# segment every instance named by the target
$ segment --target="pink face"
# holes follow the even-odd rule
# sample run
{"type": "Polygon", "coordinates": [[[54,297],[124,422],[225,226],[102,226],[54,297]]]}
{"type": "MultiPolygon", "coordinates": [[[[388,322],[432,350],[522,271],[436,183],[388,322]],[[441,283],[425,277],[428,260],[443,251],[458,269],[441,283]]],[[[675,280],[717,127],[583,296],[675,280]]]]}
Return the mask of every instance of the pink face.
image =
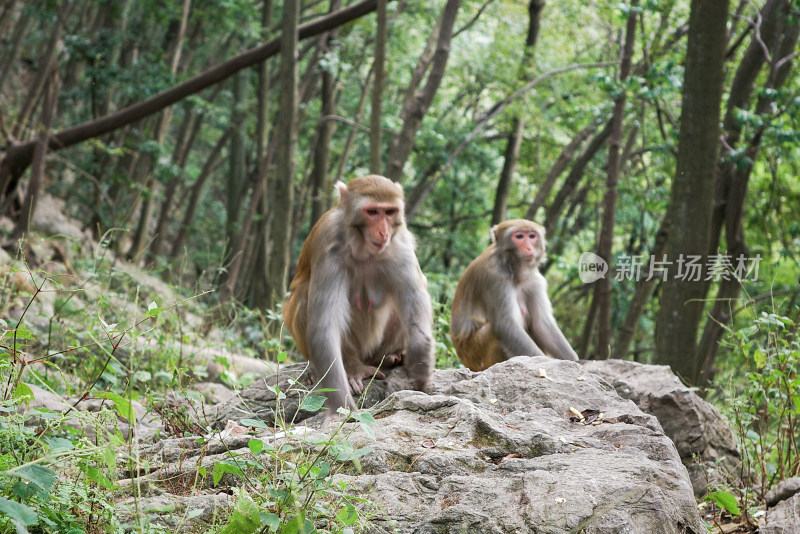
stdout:
{"type": "Polygon", "coordinates": [[[529,228],[516,228],[510,234],[512,243],[517,247],[518,254],[521,259],[528,260],[535,259],[537,251],[537,246],[539,242],[539,235],[537,231],[529,228]]]}
{"type": "Polygon", "coordinates": [[[381,251],[387,247],[391,239],[396,219],[399,215],[399,208],[394,204],[371,203],[362,208],[362,214],[367,226],[367,230],[365,236],[371,248],[377,252],[381,251]]]}

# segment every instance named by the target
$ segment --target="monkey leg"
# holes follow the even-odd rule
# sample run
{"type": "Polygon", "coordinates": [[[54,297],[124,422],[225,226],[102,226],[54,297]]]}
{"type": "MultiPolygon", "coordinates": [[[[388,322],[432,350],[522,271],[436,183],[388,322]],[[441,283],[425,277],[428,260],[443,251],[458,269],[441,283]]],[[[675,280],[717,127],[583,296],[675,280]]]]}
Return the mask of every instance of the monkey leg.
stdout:
{"type": "Polygon", "coordinates": [[[464,365],[473,371],[481,371],[486,369],[492,365],[506,360],[507,358],[496,336],[491,324],[487,322],[481,325],[469,335],[457,341],[454,338],[454,344],[458,355],[464,365]]]}

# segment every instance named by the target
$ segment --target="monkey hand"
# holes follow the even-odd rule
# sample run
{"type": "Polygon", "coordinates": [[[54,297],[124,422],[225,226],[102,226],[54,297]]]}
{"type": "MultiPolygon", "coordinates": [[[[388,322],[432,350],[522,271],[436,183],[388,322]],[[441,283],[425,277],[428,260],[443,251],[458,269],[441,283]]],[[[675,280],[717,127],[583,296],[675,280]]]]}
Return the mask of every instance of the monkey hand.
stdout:
{"type": "Polygon", "coordinates": [[[358,364],[347,369],[348,380],[351,390],[354,395],[360,395],[365,390],[363,380],[369,380],[373,378],[382,380],[385,379],[385,375],[378,368],[371,366],[362,364],[358,364]]]}

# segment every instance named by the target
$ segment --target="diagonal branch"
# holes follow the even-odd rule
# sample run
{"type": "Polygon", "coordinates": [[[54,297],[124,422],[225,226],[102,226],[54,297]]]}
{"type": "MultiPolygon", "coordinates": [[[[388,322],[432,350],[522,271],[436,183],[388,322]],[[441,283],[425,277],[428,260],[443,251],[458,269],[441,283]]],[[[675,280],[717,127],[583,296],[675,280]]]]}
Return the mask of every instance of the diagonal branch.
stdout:
{"type": "MultiPolygon", "coordinates": [[[[239,71],[263,61],[277,54],[280,50],[280,37],[276,37],[259,46],[246,51],[187,80],[173,87],[144,100],[112,113],[54,133],[50,138],[49,151],[56,151],[104,134],[141,119],[159,111],[229,77],[239,71]]],[[[5,154],[0,162],[0,199],[15,186],[19,178],[32,161],[33,151],[37,141],[33,140],[23,143],[9,142],[5,154]]],[[[318,35],[368,14],[376,9],[377,0],[363,0],[347,7],[321,17],[298,27],[298,37],[302,39],[318,35]]]]}

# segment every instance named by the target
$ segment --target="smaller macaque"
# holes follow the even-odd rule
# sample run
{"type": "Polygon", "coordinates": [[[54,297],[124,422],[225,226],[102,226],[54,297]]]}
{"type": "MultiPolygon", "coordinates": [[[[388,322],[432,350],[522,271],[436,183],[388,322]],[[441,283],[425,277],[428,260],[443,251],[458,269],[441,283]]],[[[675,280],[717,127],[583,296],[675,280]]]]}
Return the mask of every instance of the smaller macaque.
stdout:
{"type": "Polygon", "coordinates": [[[339,204],[325,213],[313,227],[301,251],[296,272],[284,310],[286,325],[301,352],[310,362],[321,388],[328,389],[326,406],[329,418],[341,407],[354,407],[352,392],[359,395],[364,389],[363,381],[385,376],[379,369],[403,362],[419,391],[425,391],[434,366],[432,327],[432,308],[426,279],[420,269],[414,248],[414,238],[405,224],[403,190],[399,184],[381,176],[371,175],[353,179],[347,184],[338,182],[339,204]]]}
{"type": "Polygon", "coordinates": [[[461,361],[472,371],[484,370],[494,364],[519,355],[546,355],[566,360],[579,360],[577,356],[556,323],[547,293],[547,282],[537,268],[545,257],[545,228],[528,220],[516,219],[503,222],[492,228],[492,244],[468,266],[459,281],[453,300],[450,330],[452,340],[461,361]]]}

